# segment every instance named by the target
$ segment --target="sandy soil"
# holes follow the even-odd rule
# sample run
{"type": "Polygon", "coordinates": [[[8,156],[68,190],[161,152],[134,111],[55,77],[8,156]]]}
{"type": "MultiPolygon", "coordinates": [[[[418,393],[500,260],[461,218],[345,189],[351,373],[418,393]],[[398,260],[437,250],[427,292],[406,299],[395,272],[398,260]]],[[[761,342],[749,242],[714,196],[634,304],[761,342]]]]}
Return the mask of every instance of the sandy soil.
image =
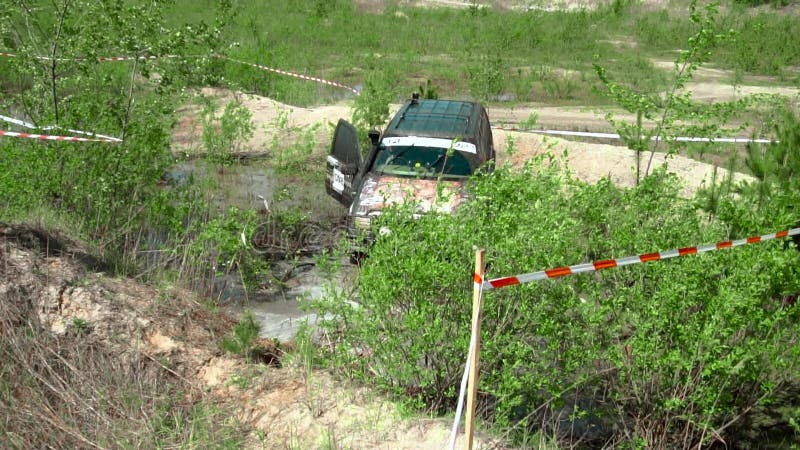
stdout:
{"type": "MultiPolygon", "coordinates": [[[[42,323],[55,334],[64,334],[75,321],[86,324],[86,330],[109,345],[124,359],[148,358],[163,365],[164,370],[186,382],[186,387],[224,410],[230,410],[253,431],[246,438],[246,449],[303,449],[326,448],[436,450],[444,448],[449,438],[450,421],[443,419],[404,419],[395,405],[370,390],[334,379],[328,372],[308,368],[300,352],[284,357],[280,368],[259,364],[248,364],[219,350],[219,337],[228,333],[233,322],[224,316],[209,310],[192,292],[173,288],[158,289],[140,284],[131,279],[112,278],[100,272],[101,268],[93,265],[80,245],[29,227],[0,225],[0,266],[4,275],[0,279],[0,301],[5,301],[12,292],[28,292],[42,323]]],[[[489,448],[492,441],[479,435],[477,448],[489,448]]],[[[269,347],[272,343],[264,341],[262,345],[269,347]]]]}
{"type": "MultiPolygon", "coordinates": [[[[531,157],[549,151],[560,159],[566,149],[568,155],[565,159],[567,166],[578,179],[588,182],[595,182],[601,177],[607,176],[620,186],[630,186],[635,183],[636,165],[636,154],[627,148],[613,145],[570,141],[554,137],[546,137],[534,134],[495,129],[493,133],[499,162],[519,166],[531,157]],[[510,155],[507,150],[509,139],[514,141],[514,152],[510,155]]],[[[350,104],[344,103],[313,108],[298,108],[259,96],[239,96],[244,105],[251,110],[257,130],[245,147],[249,151],[259,153],[280,151],[274,144],[287,145],[303,136],[301,130],[315,124],[319,125],[315,133],[316,151],[322,154],[328,152],[333,126],[340,118],[348,119],[351,114],[350,104]],[[277,124],[279,116],[283,118],[284,125],[277,124]]],[[[532,112],[539,114],[538,127],[585,131],[612,131],[600,113],[576,108],[544,107],[519,107],[515,108],[489,108],[491,122],[513,126],[527,119],[532,112]]],[[[658,152],[653,159],[653,168],[666,164],[668,171],[676,174],[685,183],[684,194],[688,196],[711,178],[715,166],[680,156],[667,156],[658,152]]],[[[199,129],[193,129],[186,126],[177,130],[176,143],[196,142],[196,137],[190,136],[191,132],[199,133],[199,129]]],[[[204,94],[218,96],[222,102],[234,97],[228,91],[208,90],[204,94]]],[[[747,179],[746,175],[736,174],[736,180],[747,179]]],[[[727,171],[723,169],[719,169],[718,177],[723,177],[727,171]]],[[[644,159],[641,168],[642,172],[648,162],[644,159]]],[[[393,105],[391,110],[396,110],[400,105],[393,105]]]]}

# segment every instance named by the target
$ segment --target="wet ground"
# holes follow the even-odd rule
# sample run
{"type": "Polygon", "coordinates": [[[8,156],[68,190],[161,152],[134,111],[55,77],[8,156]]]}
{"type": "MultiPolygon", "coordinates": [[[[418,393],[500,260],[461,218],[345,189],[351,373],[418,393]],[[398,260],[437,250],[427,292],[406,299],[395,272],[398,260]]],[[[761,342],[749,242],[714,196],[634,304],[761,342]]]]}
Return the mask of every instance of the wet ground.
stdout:
{"type": "Polygon", "coordinates": [[[307,323],[313,326],[319,318],[315,313],[301,310],[301,304],[324,295],[326,286],[346,287],[351,285],[356,269],[345,257],[327,258],[327,264],[342,268],[331,275],[325,273],[319,266],[322,251],[331,249],[338,241],[338,227],[346,210],[325,193],[322,179],[317,180],[312,174],[305,177],[292,176],[273,170],[267,160],[255,158],[240,164],[231,165],[220,170],[199,160],[184,161],[176,165],[171,177],[179,181],[193,175],[197,178],[207,178],[212,184],[215,205],[221,209],[231,206],[254,209],[263,213],[266,208],[278,214],[285,212],[304,218],[306,228],[323,235],[314,237],[315,241],[325,241],[317,245],[299,244],[303,251],[293,254],[268,253],[262,256],[270,261],[271,273],[254,293],[245,291],[238,275],[233,272],[217,280],[215,297],[232,317],[240,317],[248,309],[261,324],[261,337],[283,341],[291,340],[302,325],[307,323]]]}
{"type": "MultiPolygon", "coordinates": [[[[223,208],[234,206],[245,209],[250,208],[259,210],[264,208],[264,200],[268,201],[270,210],[302,212],[310,221],[336,223],[344,214],[344,208],[324,192],[324,179],[313,173],[305,175],[293,175],[273,170],[264,157],[257,157],[225,167],[212,166],[200,159],[187,160],[176,164],[170,176],[178,183],[192,175],[196,178],[206,178],[211,185],[207,187],[213,192],[212,198],[218,207],[223,208]]],[[[320,165],[319,174],[324,170],[324,166],[320,165]]]]}
{"type": "Polygon", "coordinates": [[[295,261],[275,263],[274,272],[285,271],[290,264],[296,266],[283,286],[275,287],[248,301],[242,298],[232,298],[226,303],[225,311],[234,317],[240,317],[244,312],[249,310],[261,325],[260,337],[282,341],[291,340],[300,328],[306,325],[314,326],[320,318],[306,307],[310,301],[321,298],[333,289],[346,290],[353,285],[353,280],[358,270],[343,257],[331,262],[338,262],[341,268],[332,274],[328,274],[316,264],[320,256],[301,258],[295,261]]]}

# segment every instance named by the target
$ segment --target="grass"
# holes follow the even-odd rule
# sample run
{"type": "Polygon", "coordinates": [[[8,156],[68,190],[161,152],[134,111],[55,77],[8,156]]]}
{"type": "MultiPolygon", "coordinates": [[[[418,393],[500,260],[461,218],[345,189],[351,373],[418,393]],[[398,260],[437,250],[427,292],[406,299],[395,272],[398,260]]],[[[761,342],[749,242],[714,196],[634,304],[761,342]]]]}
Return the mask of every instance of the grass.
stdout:
{"type": "MultiPolygon", "coordinates": [[[[380,71],[396,79],[397,95],[403,97],[419,86],[421,80],[430,79],[443,97],[470,97],[493,101],[546,101],[551,104],[601,104],[606,101],[592,92],[596,82],[590,67],[594,60],[607,61],[613,75],[619,75],[642,91],[658,92],[668,83],[665,73],[646,61],[655,58],[671,60],[692,31],[681,7],[657,10],[625,2],[591,11],[559,12],[532,11],[525,12],[488,9],[404,8],[387,2],[381,14],[363,11],[351,2],[338,0],[321,9],[318,3],[298,0],[239,3],[227,31],[231,57],[339,81],[357,87],[370,71],[380,71]],[[470,85],[477,66],[498,80],[497,92],[490,96],[470,85]]],[[[757,74],[783,77],[790,81],[797,76],[786,68],[800,64],[800,23],[794,15],[753,14],[739,6],[729,5],[720,25],[740,32],[738,38],[717,51],[712,62],[722,68],[757,74]]],[[[335,89],[275,75],[228,63],[224,68],[225,76],[246,89],[298,105],[326,102],[346,94],[335,89]]],[[[176,0],[174,20],[212,21],[215,1],[176,0]]]]}
{"type": "Polygon", "coordinates": [[[20,290],[7,292],[0,303],[0,353],[4,361],[0,375],[0,415],[5,418],[0,425],[0,447],[12,449],[33,448],[240,448],[242,426],[182,378],[174,377],[157,361],[139,352],[122,353],[109,342],[92,334],[89,322],[75,320],[64,335],[54,335],[39,322],[35,305],[30,295],[20,290]]]}

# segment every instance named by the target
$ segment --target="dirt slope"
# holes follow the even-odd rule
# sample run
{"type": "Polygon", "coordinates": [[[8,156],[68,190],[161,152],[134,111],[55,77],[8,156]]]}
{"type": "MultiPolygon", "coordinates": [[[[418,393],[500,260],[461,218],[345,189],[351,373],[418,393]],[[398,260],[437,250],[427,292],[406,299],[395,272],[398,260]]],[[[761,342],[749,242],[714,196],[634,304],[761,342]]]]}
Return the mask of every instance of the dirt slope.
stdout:
{"type": "MultiPolygon", "coordinates": [[[[247,448],[280,449],[348,448],[361,449],[440,449],[445,447],[449,434],[448,420],[403,419],[396,406],[372,392],[335,380],[327,372],[310,369],[299,352],[294,356],[285,355],[280,367],[264,364],[248,364],[219,350],[219,339],[229,332],[233,321],[221,314],[211,311],[192,292],[171,288],[159,289],[141,284],[131,279],[110,277],[103,272],[104,266],[78,244],[30,226],[0,224],[0,303],[30,301],[39,322],[56,335],[75,332],[78,327],[87,339],[96,339],[111,346],[118,358],[131,362],[146,360],[180,380],[191,397],[209,400],[222,409],[232,411],[248,430],[247,448]]],[[[479,448],[486,448],[489,441],[481,438],[479,448]]],[[[27,448],[38,448],[37,442],[26,442],[27,448]]],[[[4,441],[0,433],[0,448],[4,441]]]]}

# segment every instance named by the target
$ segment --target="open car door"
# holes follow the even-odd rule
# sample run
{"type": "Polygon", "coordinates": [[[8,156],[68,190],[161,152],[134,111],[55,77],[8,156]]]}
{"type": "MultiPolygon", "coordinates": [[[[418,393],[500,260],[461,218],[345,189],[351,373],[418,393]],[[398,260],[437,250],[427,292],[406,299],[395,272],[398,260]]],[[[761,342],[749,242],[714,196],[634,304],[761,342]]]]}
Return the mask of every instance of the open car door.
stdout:
{"type": "Polygon", "coordinates": [[[326,169],[326,192],[343,205],[349,207],[353,200],[353,196],[356,186],[352,186],[354,179],[362,163],[362,158],[360,150],[357,132],[351,124],[344,120],[340,119],[335,130],[330,154],[327,158],[326,169]]]}

